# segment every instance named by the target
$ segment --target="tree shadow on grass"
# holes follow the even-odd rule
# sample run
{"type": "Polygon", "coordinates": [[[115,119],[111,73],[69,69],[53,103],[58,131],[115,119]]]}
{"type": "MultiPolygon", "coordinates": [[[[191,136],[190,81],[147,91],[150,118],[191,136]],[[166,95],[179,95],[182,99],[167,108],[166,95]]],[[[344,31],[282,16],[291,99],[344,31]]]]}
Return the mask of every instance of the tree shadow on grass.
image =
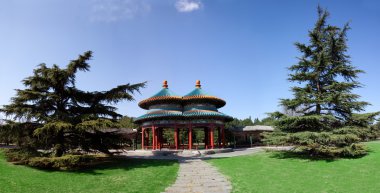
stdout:
{"type": "Polygon", "coordinates": [[[352,160],[361,158],[373,153],[373,151],[372,150],[368,150],[368,154],[354,157],[343,157],[339,158],[331,157],[313,156],[306,154],[297,153],[290,151],[275,151],[271,153],[270,158],[283,159],[294,159],[312,161],[319,161],[332,162],[337,161],[343,159],[352,159],[352,160]]]}
{"type": "Polygon", "coordinates": [[[146,168],[155,167],[160,167],[173,166],[173,165],[178,163],[178,161],[174,160],[166,160],[144,159],[136,159],[116,157],[111,157],[113,158],[109,158],[105,159],[98,163],[94,164],[88,164],[90,165],[82,168],[71,170],[44,170],[42,171],[53,172],[73,173],[82,174],[101,175],[105,173],[102,171],[108,170],[112,170],[121,169],[126,171],[134,169],[146,168]]]}
{"type": "Polygon", "coordinates": [[[310,161],[320,161],[333,162],[338,160],[337,158],[325,157],[312,156],[304,154],[297,153],[289,151],[272,151],[269,157],[271,158],[280,159],[294,159],[310,161]]]}

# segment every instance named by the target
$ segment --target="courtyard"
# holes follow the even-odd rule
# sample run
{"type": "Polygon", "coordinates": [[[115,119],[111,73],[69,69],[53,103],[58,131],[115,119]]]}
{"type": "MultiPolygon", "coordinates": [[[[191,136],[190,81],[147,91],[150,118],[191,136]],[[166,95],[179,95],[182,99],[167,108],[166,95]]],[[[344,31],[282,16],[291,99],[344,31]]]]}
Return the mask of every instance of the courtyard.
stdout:
{"type": "MultiPolygon", "coordinates": [[[[370,149],[369,155],[358,159],[316,160],[293,156],[283,152],[263,151],[253,152],[249,155],[235,156],[229,158],[219,157],[203,159],[194,159],[202,163],[194,162],[201,167],[211,167],[206,171],[220,172],[232,185],[232,192],[246,193],[251,192],[306,192],[310,193],[317,192],[376,192],[380,187],[380,152],[380,141],[375,141],[366,143],[370,149]]],[[[181,180],[178,174],[181,162],[174,160],[162,159],[158,160],[152,159],[123,159],[111,164],[106,164],[93,169],[74,171],[43,171],[25,166],[17,165],[6,162],[1,152],[0,169],[0,192],[147,192],[162,192],[166,190],[171,193],[170,186],[177,184],[176,179],[181,180]]],[[[182,190],[186,191],[189,184],[184,183],[182,190]]]]}

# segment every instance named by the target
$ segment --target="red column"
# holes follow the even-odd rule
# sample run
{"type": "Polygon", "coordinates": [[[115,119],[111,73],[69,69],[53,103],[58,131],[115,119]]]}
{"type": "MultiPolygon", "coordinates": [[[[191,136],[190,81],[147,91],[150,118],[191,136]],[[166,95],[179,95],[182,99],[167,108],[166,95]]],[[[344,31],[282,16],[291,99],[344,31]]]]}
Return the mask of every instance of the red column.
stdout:
{"type": "Polygon", "coordinates": [[[155,139],[156,137],[155,141],[156,139],[156,150],[159,149],[160,139],[159,138],[160,128],[156,128],[156,134],[155,139]]]}
{"type": "Polygon", "coordinates": [[[220,148],[221,144],[221,131],[220,133],[221,128],[219,126],[217,129],[218,137],[217,145],[218,143],[218,148],[220,148]]]}
{"type": "Polygon", "coordinates": [[[214,125],[212,125],[210,129],[210,141],[211,149],[214,149],[214,125]]]}
{"type": "Polygon", "coordinates": [[[149,146],[152,144],[150,144],[150,140],[149,136],[150,138],[149,129],[148,130],[147,128],[146,133],[147,140],[145,145],[146,145],[149,150],[149,146]]]}
{"type": "Polygon", "coordinates": [[[153,125],[152,128],[152,149],[155,150],[156,148],[156,136],[155,138],[156,134],[156,129],[153,125]]]}
{"type": "Polygon", "coordinates": [[[175,149],[178,150],[178,141],[179,143],[178,134],[178,130],[177,126],[175,126],[174,131],[174,137],[175,149]]]}
{"type": "Polygon", "coordinates": [[[224,124],[222,127],[221,125],[221,130],[222,134],[221,132],[222,138],[222,148],[226,147],[225,146],[225,129],[224,124]]]}
{"type": "Polygon", "coordinates": [[[145,134],[144,136],[145,130],[145,129],[146,128],[142,127],[142,133],[141,131],[142,135],[142,139],[141,146],[142,150],[144,150],[144,142],[145,134]]]}
{"type": "Polygon", "coordinates": [[[204,127],[204,137],[205,149],[208,149],[209,144],[208,143],[209,141],[208,128],[207,126],[205,129],[204,127]]]}
{"type": "Polygon", "coordinates": [[[190,123],[189,128],[188,143],[188,147],[190,151],[192,148],[192,126],[190,123]]]}
{"type": "Polygon", "coordinates": [[[158,128],[154,128],[154,149],[157,149],[158,148],[157,144],[158,146],[158,141],[157,137],[158,133],[158,128]]]}
{"type": "Polygon", "coordinates": [[[162,141],[163,143],[162,136],[162,132],[163,128],[160,128],[159,131],[158,142],[159,140],[159,147],[160,151],[162,147],[162,141]]]}

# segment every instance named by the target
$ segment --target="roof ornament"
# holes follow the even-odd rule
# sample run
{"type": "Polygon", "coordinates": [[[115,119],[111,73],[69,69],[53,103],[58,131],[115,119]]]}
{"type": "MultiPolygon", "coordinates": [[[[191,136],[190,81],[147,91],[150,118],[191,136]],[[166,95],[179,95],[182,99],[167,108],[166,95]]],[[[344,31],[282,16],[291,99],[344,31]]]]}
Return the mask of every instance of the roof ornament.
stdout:
{"type": "Polygon", "coordinates": [[[195,87],[197,88],[201,88],[200,80],[196,80],[196,84],[195,87]]]}
{"type": "Polygon", "coordinates": [[[163,82],[163,86],[162,87],[167,89],[168,87],[167,80],[164,80],[163,82]]]}

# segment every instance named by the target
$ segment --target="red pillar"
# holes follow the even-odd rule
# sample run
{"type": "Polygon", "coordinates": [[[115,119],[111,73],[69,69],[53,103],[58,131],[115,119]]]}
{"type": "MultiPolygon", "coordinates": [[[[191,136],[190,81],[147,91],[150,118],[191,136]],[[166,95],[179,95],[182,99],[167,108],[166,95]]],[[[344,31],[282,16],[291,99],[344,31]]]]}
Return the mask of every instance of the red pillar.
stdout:
{"type": "Polygon", "coordinates": [[[178,130],[177,126],[175,126],[174,131],[174,137],[175,149],[178,150],[178,141],[179,143],[178,134],[178,130]]]}
{"type": "Polygon", "coordinates": [[[160,139],[159,138],[160,128],[156,128],[156,134],[155,139],[156,137],[155,141],[156,139],[156,150],[159,149],[160,139]]]}
{"type": "Polygon", "coordinates": [[[225,129],[224,124],[222,127],[221,125],[221,129],[222,135],[221,133],[222,137],[222,148],[226,147],[225,146],[225,129]]]}
{"type": "Polygon", "coordinates": [[[163,128],[160,128],[159,131],[158,142],[159,140],[159,148],[161,151],[162,146],[163,138],[162,132],[163,134],[163,128]]]}
{"type": "Polygon", "coordinates": [[[148,130],[147,128],[146,133],[147,140],[145,145],[146,145],[149,150],[149,146],[152,144],[150,144],[150,140],[149,136],[150,138],[149,129],[148,130]]]}
{"type": "Polygon", "coordinates": [[[156,136],[155,138],[156,134],[156,129],[153,125],[152,128],[152,149],[155,150],[156,148],[156,136]]]}
{"type": "Polygon", "coordinates": [[[155,132],[154,130],[154,149],[157,149],[158,147],[158,137],[157,139],[158,132],[158,128],[154,128],[155,132]]]}
{"type": "Polygon", "coordinates": [[[190,151],[192,148],[192,126],[190,123],[189,128],[188,143],[188,147],[190,151]]]}
{"type": "Polygon", "coordinates": [[[221,144],[221,131],[220,133],[221,128],[219,126],[217,129],[218,137],[217,145],[218,143],[218,148],[220,148],[221,144]]]}
{"type": "Polygon", "coordinates": [[[214,125],[212,125],[210,129],[210,141],[211,149],[214,149],[214,125]]]}
{"type": "Polygon", "coordinates": [[[209,143],[208,145],[209,141],[208,128],[207,126],[205,129],[204,127],[204,139],[205,149],[208,149],[209,143]]]}
{"type": "Polygon", "coordinates": [[[141,131],[142,135],[142,142],[141,145],[142,143],[141,147],[143,151],[144,149],[144,143],[145,133],[145,129],[146,128],[142,127],[142,133],[141,131]]]}

